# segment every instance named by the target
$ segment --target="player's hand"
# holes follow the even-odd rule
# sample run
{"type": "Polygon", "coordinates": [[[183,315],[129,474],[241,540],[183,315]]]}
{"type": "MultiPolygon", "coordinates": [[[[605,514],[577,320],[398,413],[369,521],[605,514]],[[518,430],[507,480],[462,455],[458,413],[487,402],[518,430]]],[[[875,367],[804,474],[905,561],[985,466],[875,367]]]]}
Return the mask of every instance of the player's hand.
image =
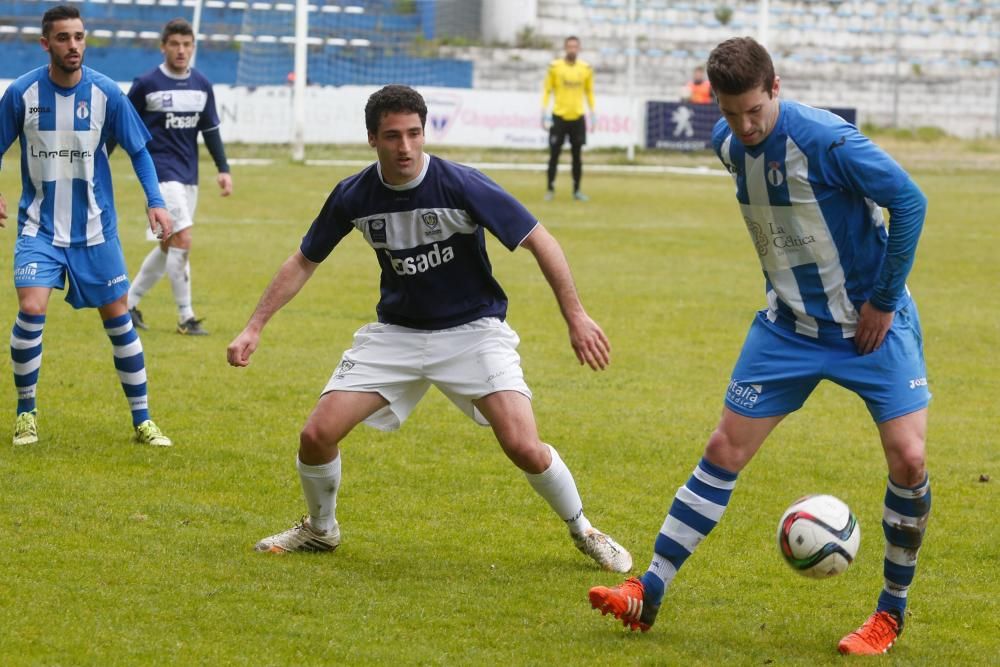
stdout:
{"type": "Polygon", "coordinates": [[[859,353],[863,355],[876,351],[882,344],[894,320],[894,312],[886,312],[878,309],[869,302],[865,302],[861,308],[860,315],[854,339],[855,345],[859,353]]]}
{"type": "Polygon", "coordinates": [[[551,116],[544,110],[541,114],[541,128],[546,131],[550,130],[552,122],[551,116]]]}
{"type": "Polygon", "coordinates": [[[233,187],[231,174],[227,172],[220,172],[217,177],[217,183],[221,190],[220,195],[223,197],[227,197],[232,193],[233,187]]]}
{"type": "Polygon", "coordinates": [[[584,314],[570,324],[570,342],[581,365],[585,363],[595,370],[602,370],[610,364],[610,342],[600,326],[588,316],[584,314]]]}
{"type": "Polygon", "coordinates": [[[259,332],[254,332],[248,329],[244,329],[229,345],[227,349],[227,359],[229,364],[236,367],[246,367],[250,362],[250,357],[256,349],[258,345],[260,336],[259,332]]]}
{"type": "Polygon", "coordinates": [[[7,218],[6,201],[2,194],[0,194],[0,228],[5,228],[5,221],[7,218]]]}
{"type": "Polygon", "coordinates": [[[597,113],[592,111],[589,115],[589,125],[588,130],[592,132],[596,131],[597,125],[597,113]]]}
{"type": "Polygon", "coordinates": [[[157,239],[168,239],[173,232],[173,221],[168,211],[164,208],[157,207],[147,209],[147,213],[151,231],[155,235],[157,239]]]}

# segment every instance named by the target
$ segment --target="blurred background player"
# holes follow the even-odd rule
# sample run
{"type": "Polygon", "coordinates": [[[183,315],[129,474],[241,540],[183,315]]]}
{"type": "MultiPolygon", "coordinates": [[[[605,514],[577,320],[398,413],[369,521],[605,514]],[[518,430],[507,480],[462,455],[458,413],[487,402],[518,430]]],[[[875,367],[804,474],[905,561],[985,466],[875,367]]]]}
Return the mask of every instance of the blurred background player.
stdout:
{"type": "Polygon", "coordinates": [[[570,36],[564,41],[565,55],[550,64],[543,85],[542,112],[542,124],[549,132],[549,158],[545,199],[550,201],[554,196],[554,187],[560,154],[566,138],[570,141],[572,160],[573,194],[574,200],[585,201],[589,198],[579,190],[582,177],[582,149],[586,142],[587,127],[584,112],[584,100],[585,96],[591,113],[591,126],[596,122],[593,86],[593,72],[591,66],[579,58],[580,42],[576,36],[570,36]],[[550,94],[554,100],[550,124],[548,118],[548,107],[550,94]]]}
{"type": "Polygon", "coordinates": [[[931,507],[925,450],[928,390],[919,317],[906,285],[926,211],[926,199],[905,170],[853,126],[832,113],[779,98],[780,82],[765,48],[749,37],[726,40],[711,51],[707,71],[723,115],[713,132],[713,148],[736,182],[736,197],[765,275],[768,307],[756,315],[732,374],[721,418],[689,480],[677,492],[654,544],[654,556],[647,572],[614,588],[591,588],[590,604],[635,629],[648,630],[654,621],[665,591],[682,565],[722,517],[739,475],[784,416],[799,409],[821,380],[830,380],[860,395],[877,426],[889,472],[882,515],[885,538],[884,587],[868,621],[837,644],[841,654],[882,654],[891,647],[902,630],[908,593],[931,507]],[[891,233],[887,233],[881,207],[891,212],[891,233]]]}
{"type": "Polygon", "coordinates": [[[190,64],[195,48],[195,39],[191,25],[185,19],[177,18],[167,23],[162,32],[161,47],[165,62],[134,80],[128,95],[153,137],[148,147],[155,164],[160,188],[174,221],[174,235],[159,241],[144,260],[128,294],[128,306],[136,326],[146,330],[147,325],[138,306],[144,295],[166,274],[169,279],[178,311],[177,333],[188,335],[207,335],[193,308],[190,264],[189,257],[192,245],[192,228],[198,195],[198,136],[200,132],[219,172],[216,179],[223,197],[231,195],[233,185],[219,128],[220,124],[211,83],[190,64]]]}
{"type": "Polygon", "coordinates": [[[686,93],[686,100],[692,104],[711,104],[714,100],[712,92],[711,83],[706,79],[704,68],[699,66],[694,68],[692,75],[692,79],[688,81],[685,87],[686,93]]]}
{"type": "MultiPolygon", "coordinates": [[[[149,417],[146,376],[143,348],[126,307],[128,275],[118,235],[110,170],[104,140],[110,136],[122,145],[146,194],[150,229],[156,234],[170,236],[172,223],[157,186],[155,168],[145,146],[150,136],[117,84],[82,64],[86,46],[84,24],[76,7],[55,6],[43,15],[41,45],[50,55],[50,64],[31,71],[12,82],[0,101],[0,157],[19,136],[22,156],[22,194],[18,209],[18,233],[13,262],[19,309],[10,339],[15,384],[18,396],[13,445],[37,443],[36,389],[42,357],[42,336],[51,290],[69,284],[65,299],[75,308],[97,308],[113,347],[114,363],[130,407],[138,442],[165,447],[172,444],[149,417]]],[[[6,219],[6,202],[0,194],[0,227],[6,219]]]]}
{"type": "Polygon", "coordinates": [[[369,98],[365,111],[369,145],[377,151],[377,163],[337,184],[295,253],[285,261],[261,298],[245,329],[230,344],[226,354],[232,366],[247,366],[268,320],[294,297],[342,239],[356,228],[374,250],[381,269],[381,298],[377,306],[378,321],[356,331],[353,348],[345,352],[300,435],[297,465],[309,515],[299,525],[259,541],[255,550],[267,552],[331,551],[340,544],[340,530],[334,514],[341,477],[340,441],[361,421],[381,430],[397,430],[432,384],[477,423],[491,426],[503,451],[524,473],[530,485],[564,521],[577,548],[607,570],[629,572],[633,560],[627,551],[588,522],[572,473],[554,448],[540,441],[517,350],[519,338],[506,322],[507,297],[493,276],[485,245],[486,229],[512,251],[522,246],[532,253],[556,296],[578,360],[598,371],[609,363],[610,347],[604,332],[587,314],[579,300],[566,259],[557,241],[522,205],[481,172],[423,153],[427,107],[421,95],[407,86],[384,86],[369,98]]]}

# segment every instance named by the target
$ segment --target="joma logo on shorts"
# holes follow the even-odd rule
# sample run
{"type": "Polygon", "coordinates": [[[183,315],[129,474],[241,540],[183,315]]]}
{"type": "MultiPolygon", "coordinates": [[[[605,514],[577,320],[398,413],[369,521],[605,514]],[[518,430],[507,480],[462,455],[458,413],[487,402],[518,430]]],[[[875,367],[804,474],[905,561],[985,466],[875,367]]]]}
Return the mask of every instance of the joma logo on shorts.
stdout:
{"type": "Polygon", "coordinates": [[[425,272],[442,264],[451,261],[454,257],[454,249],[446,245],[442,250],[436,242],[429,252],[401,259],[393,258],[389,251],[385,251],[391,263],[393,269],[399,276],[412,275],[425,272]]]}
{"type": "Polygon", "coordinates": [[[127,281],[127,274],[122,274],[107,281],[107,287],[110,287],[116,284],[127,281]]]}
{"type": "Polygon", "coordinates": [[[920,377],[922,378],[911,379],[909,382],[909,389],[915,389],[919,387],[926,387],[928,384],[926,377],[920,377]]]}

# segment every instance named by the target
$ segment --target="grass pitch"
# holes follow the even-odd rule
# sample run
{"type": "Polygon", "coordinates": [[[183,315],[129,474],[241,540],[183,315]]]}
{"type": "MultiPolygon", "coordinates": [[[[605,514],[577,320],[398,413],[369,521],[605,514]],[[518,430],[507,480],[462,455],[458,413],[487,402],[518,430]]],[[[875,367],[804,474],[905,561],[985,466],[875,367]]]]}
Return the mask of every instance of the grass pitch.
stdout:
{"type": "MultiPolygon", "coordinates": [[[[477,428],[433,390],[398,434],[383,434],[361,426],[344,443],[344,480],[337,509],[345,541],[334,555],[272,557],[251,552],[256,539],[288,527],[305,511],[294,467],[298,431],[356,328],[374,318],[378,266],[360,238],[349,236],[296,299],[271,322],[249,369],[228,368],[224,352],[282,260],[293,251],[333,185],[351,170],[297,166],[280,159],[270,166],[237,166],[233,198],[219,199],[206,162],[192,259],[195,306],[212,335],[203,339],[178,336],[169,284],[161,281],[140,306],[152,330],[143,333],[153,416],[177,444],[167,451],[133,446],[128,413],[96,311],[73,311],[56,291],[49,309],[39,390],[40,444],[20,449],[0,443],[0,653],[3,664],[779,664],[841,664],[835,642],[870,614],[881,585],[882,541],[880,524],[885,468],[876,433],[859,398],[823,384],[803,410],[787,419],[742,475],[725,518],[676,579],[651,634],[634,636],[588,608],[587,588],[620,581],[577,554],[559,521],[502,454],[488,429],[477,428]],[[859,559],[845,575],[820,583],[795,576],[781,561],[773,539],[777,520],[792,499],[809,492],[833,493],[851,504],[864,531],[859,559]]],[[[565,173],[555,202],[542,202],[542,174],[498,171],[490,174],[531,208],[564,245],[585,305],[613,341],[613,365],[602,374],[578,367],[552,296],[529,253],[490,245],[495,271],[511,300],[509,320],[522,337],[521,352],[543,439],[554,444],[573,470],[591,520],[631,549],[641,573],[674,490],[689,476],[717,419],[729,373],[754,312],[764,304],[762,278],[726,177],[586,174],[587,205],[571,202],[565,173]]],[[[1000,530],[996,527],[998,448],[994,432],[1000,388],[997,147],[972,146],[976,169],[963,169],[961,147],[946,145],[952,161],[927,160],[927,146],[892,145],[930,199],[930,210],[910,285],[920,307],[932,392],[929,453],[934,505],[903,636],[890,657],[901,664],[983,664],[995,659],[1000,530]]],[[[115,156],[121,234],[132,276],[146,253],[140,191],[124,159],[115,156]]],[[[14,229],[0,232],[0,272],[9,282],[0,299],[12,324],[17,302],[10,282],[14,229]]],[[[7,153],[0,186],[15,214],[19,189],[17,152],[7,153]]],[[[2,401],[13,425],[15,394],[11,386],[2,401]]]]}

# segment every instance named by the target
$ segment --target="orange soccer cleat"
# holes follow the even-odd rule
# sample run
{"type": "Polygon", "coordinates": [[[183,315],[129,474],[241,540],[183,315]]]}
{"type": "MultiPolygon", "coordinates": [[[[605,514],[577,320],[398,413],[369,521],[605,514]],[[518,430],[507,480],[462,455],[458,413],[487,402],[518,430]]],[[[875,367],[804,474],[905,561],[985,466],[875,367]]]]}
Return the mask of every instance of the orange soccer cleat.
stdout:
{"type": "Polygon", "coordinates": [[[644,587],[639,579],[634,577],[613,588],[600,586],[589,589],[589,597],[592,607],[601,611],[603,616],[610,612],[616,619],[621,620],[623,625],[633,630],[649,631],[654,622],[660,605],[652,603],[646,599],[644,587]]]}
{"type": "Polygon", "coordinates": [[[901,625],[897,616],[888,611],[875,611],[861,627],[842,638],[838,645],[838,651],[845,655],[880,655],[886,653],[896,640],[901,632],[901,625]]]}

